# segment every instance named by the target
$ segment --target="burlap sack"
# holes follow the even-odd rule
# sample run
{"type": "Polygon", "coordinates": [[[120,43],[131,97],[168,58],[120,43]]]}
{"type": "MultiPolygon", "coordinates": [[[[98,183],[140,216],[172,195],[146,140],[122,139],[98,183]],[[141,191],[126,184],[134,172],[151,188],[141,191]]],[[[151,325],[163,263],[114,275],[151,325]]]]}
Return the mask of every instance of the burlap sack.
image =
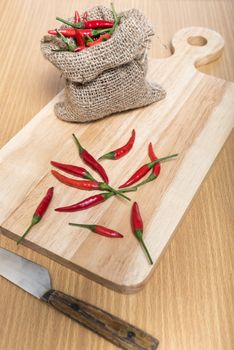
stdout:
{"type": "MultiPolygon", "coordinates": [[[[55,105],[55,113],[58,118],[63,120],[75,122],[83,122],[95,120],[114,113],[147,105],[160,100],[165,97],[166,93],[160,86],[154,83],[147,82],[145,78],[147,70],[147,56],[146,52],[149,39],[153,34],[153,30],[147,19],[136,8],[128,11],[121,13],[121,21],[119,27],[114,33],[111,39],[92,47],[86,49],[78,53],[68,52],[57,52],[52,50],[58,48],[58,39],[54,37],[43,39],[41,43],[41,48],[43,55],[61,71],[66,80],[65,89],[65,101],[55,105]]],[[[89,15],[88,19],[100,19],[113,20],[111,9],[102,6],[98,6],[88,11],[89,15]]]]}

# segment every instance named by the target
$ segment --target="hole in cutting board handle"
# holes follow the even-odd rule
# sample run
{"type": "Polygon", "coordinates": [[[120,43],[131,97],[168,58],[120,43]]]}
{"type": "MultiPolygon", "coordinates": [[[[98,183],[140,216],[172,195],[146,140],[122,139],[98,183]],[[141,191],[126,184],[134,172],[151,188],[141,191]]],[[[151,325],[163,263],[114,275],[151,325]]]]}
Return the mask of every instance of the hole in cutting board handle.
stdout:
{"type": "Polygon", "coordinates": [[[192,36],[188,38],[187,41],[190,45],[195,46],[205,46],[207,43],[207,39],[202,36],[192,36]]]}

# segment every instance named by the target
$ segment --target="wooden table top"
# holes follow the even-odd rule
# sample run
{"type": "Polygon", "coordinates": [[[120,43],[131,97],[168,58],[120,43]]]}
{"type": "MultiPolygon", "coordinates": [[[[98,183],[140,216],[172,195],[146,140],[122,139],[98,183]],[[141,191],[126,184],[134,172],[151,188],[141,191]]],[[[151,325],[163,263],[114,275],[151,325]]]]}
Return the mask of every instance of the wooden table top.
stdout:
{"type": "MultiPolygon", "coordinates": [[[[123,295],[110,290],[23,246],[16,249],[16,243],[0,234],[0,246],[11,250],[48,268],[53,280],[53,287],[97,306],[145,330],[159,339],[161,350],[184,350],[203,349],[230,350],[234,348],[234,302],[233,273],[234,265],[233,242],[234,164],[233,160],[234,138],[232,133],[219,155],[165,253],[145,288],[136,294],[123,295]]],[[[109,1],[55,1],[10,0],[0,3],[1,27],[0,74],[1,78],[0,91],[0,147],[12,137],[45,105],[63,88],[63,81],[55,68],[42,57],[39,46],[40,39],[47,30],[56,26],[55,16],[69,17],[79,4],[80,11],[97,4],[109,5],[109,1]]],[[[64,350],[114,350],[116,347],[45,305],[0,277],[0,349],[9,350],[45,350],[49,349],[64,350]]],[[[234,29],[233,25],[234,1],[193,1],[115,0],[117,10],[135,7],[143,11],[153,24],[160,40],[154,38],[149,53],[152,57],[166,57],[170,55],[169,42],[174,33],[182,27],[198,25],[216,30],[223,36],[226,44],[224,54],[220,59],[199,69],[204,72],[228,80],[234,81],[234,49],[233,45],[234,29]],[[168,48],[163,47],[162,43],[166,44],[168,48]]]]}

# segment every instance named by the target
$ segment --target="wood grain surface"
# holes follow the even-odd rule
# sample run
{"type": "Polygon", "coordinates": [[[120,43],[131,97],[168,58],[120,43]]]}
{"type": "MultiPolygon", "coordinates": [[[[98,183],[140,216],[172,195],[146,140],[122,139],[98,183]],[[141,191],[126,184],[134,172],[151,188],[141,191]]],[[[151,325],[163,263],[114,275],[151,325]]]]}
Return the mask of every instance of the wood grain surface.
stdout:
{"type": "MultiPolygon", "coordinates": [[[[121,295],[107,289],[24,247],[20,247],[20,254],[47,267],[53,276],[53,287],[98,306],[134,324],[152,334],[160,340],[160,349],[232,349],[234,345],[233,264],[233,189],[234,185],[233,148],[233,135],[229,139],[212,168],[197,197],[178,230],[173,240],[147,285],[141,292],[129,296],[121,295]]],[[[53,97],[61,90],[63,85],[55,69],[45,62],[41,56],[38,43],[41,37],[48,28],[55,25],[55,15],[69,15],[77,5],[77,2],[55,1],[46,2],[42,1],[9,1],[0,4],[1,22],[1,34],[4,39],[1,44],[1,79],[0,92],[1,104],[0,129],[1,145],[3,145],[53,97]]],[[[0,322],[0,349],[8,350],[35,349],[83,349],[87,350],[114,349],[115,347],[34,299],[1,278],[0,283],[0,322]]],[[[155,25],[162,42],[168,44],[174,32],[185,26],[198,25],[212,28],[222,34],[226,43],[225,54],[220,60],[200,69],[204,72],[229,80],[234,80],[233,62],[234,58],[233,41],[233,15],[234,7],[232,1],[116,1],[116,7],[123,9],[135,6],[143,11],[155,25]]],[[[156,39],[152,45],[151,53],[152,57],[164,57],[170,55],[169,49],[165,49],[156,39]]],[[[0,235],[0,245],[15,251],[15,243],[0,235]]],[[[94,4],[91,0],[79,3],[81,10],[94,4]]]]}
{"type": "Polygon", "coordinates": [[[163,252],[215,159],[231,132],[234,125],[234,84],[200,72],[193,66],[206,62],[211,62],[222,54],[224,42],[222,37],[215,31],[202,27],[186,27],[174,34],[172,40],[173,55],[164,59],[149,59],[148,78],[164,87],[167,92],[166,98],[147,107],[137,109],[102,119],[94,123],[66,123],[55,117],[53,104],[64,99],[63,93],[59,94],[40,111],[0,152],[2,167],[0,171],[0,201],[2,208],[0,215],[0,230],[9,237],[17,240],[27,227],[31,219],[32,211],[49,187],[55,186],[55,194],[45,219],[30,232],[22,243],[27,246],[104,285],[124,293],[133,293],[144,287],[163,252]],[[151,141],[159,157],[178,152],[178,157],[162,164],[161,176],[156,181],[138,189],[138,191],[130,194],[131,200],[139,203],[144,220],[144,240],[153,259],[153,265],[149,264],[131,230],[129,202],[114,196],[106,202],[88,210],[73,213],[57,213],[53,209],[75,203],[89,197],[89,193],[66,187],[55,179],[51,173],[50,160],[54,159],[63,163],[80,164],[77,147],[72,137],[72,133],[76,134],[82,145],[86,148],[97,158],[102,154],[122,143],[132,129],[136,129],[136,141],[130,154],[117,162],[106,161],[102,162],[108,174],[111,186],[117,187],[132,175],[133,171],[149,161],[146,149],[151,141]],[[124,240],[112,240],[98,236],[87,230],[69,226],[68,222],[101,224],[115,229],[124,234],[124,240]],[[188,40],[202,40],[206,40],[206,45],[190,45],[188,40]],[[27,169],[21,170],[27,162],[27,169]],[[16,179],[14,171],[18,174],[16,179]]]}

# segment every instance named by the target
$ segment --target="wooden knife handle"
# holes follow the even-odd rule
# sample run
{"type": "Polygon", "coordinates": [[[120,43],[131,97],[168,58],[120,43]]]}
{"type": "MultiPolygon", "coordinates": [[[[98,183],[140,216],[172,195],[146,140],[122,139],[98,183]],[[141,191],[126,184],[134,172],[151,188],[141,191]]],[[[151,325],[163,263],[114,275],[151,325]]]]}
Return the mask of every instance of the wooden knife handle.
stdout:
{"type": "Polygon", "coordinates": [[[45,293],[41,299],[58,310],[99,335],[121,348],[127,350],[155,350],[159,344],[158,340],[139,329],[120,319],[113,315],[85,302],[72,297],[61,292],[52,289],[45,293]]]}

